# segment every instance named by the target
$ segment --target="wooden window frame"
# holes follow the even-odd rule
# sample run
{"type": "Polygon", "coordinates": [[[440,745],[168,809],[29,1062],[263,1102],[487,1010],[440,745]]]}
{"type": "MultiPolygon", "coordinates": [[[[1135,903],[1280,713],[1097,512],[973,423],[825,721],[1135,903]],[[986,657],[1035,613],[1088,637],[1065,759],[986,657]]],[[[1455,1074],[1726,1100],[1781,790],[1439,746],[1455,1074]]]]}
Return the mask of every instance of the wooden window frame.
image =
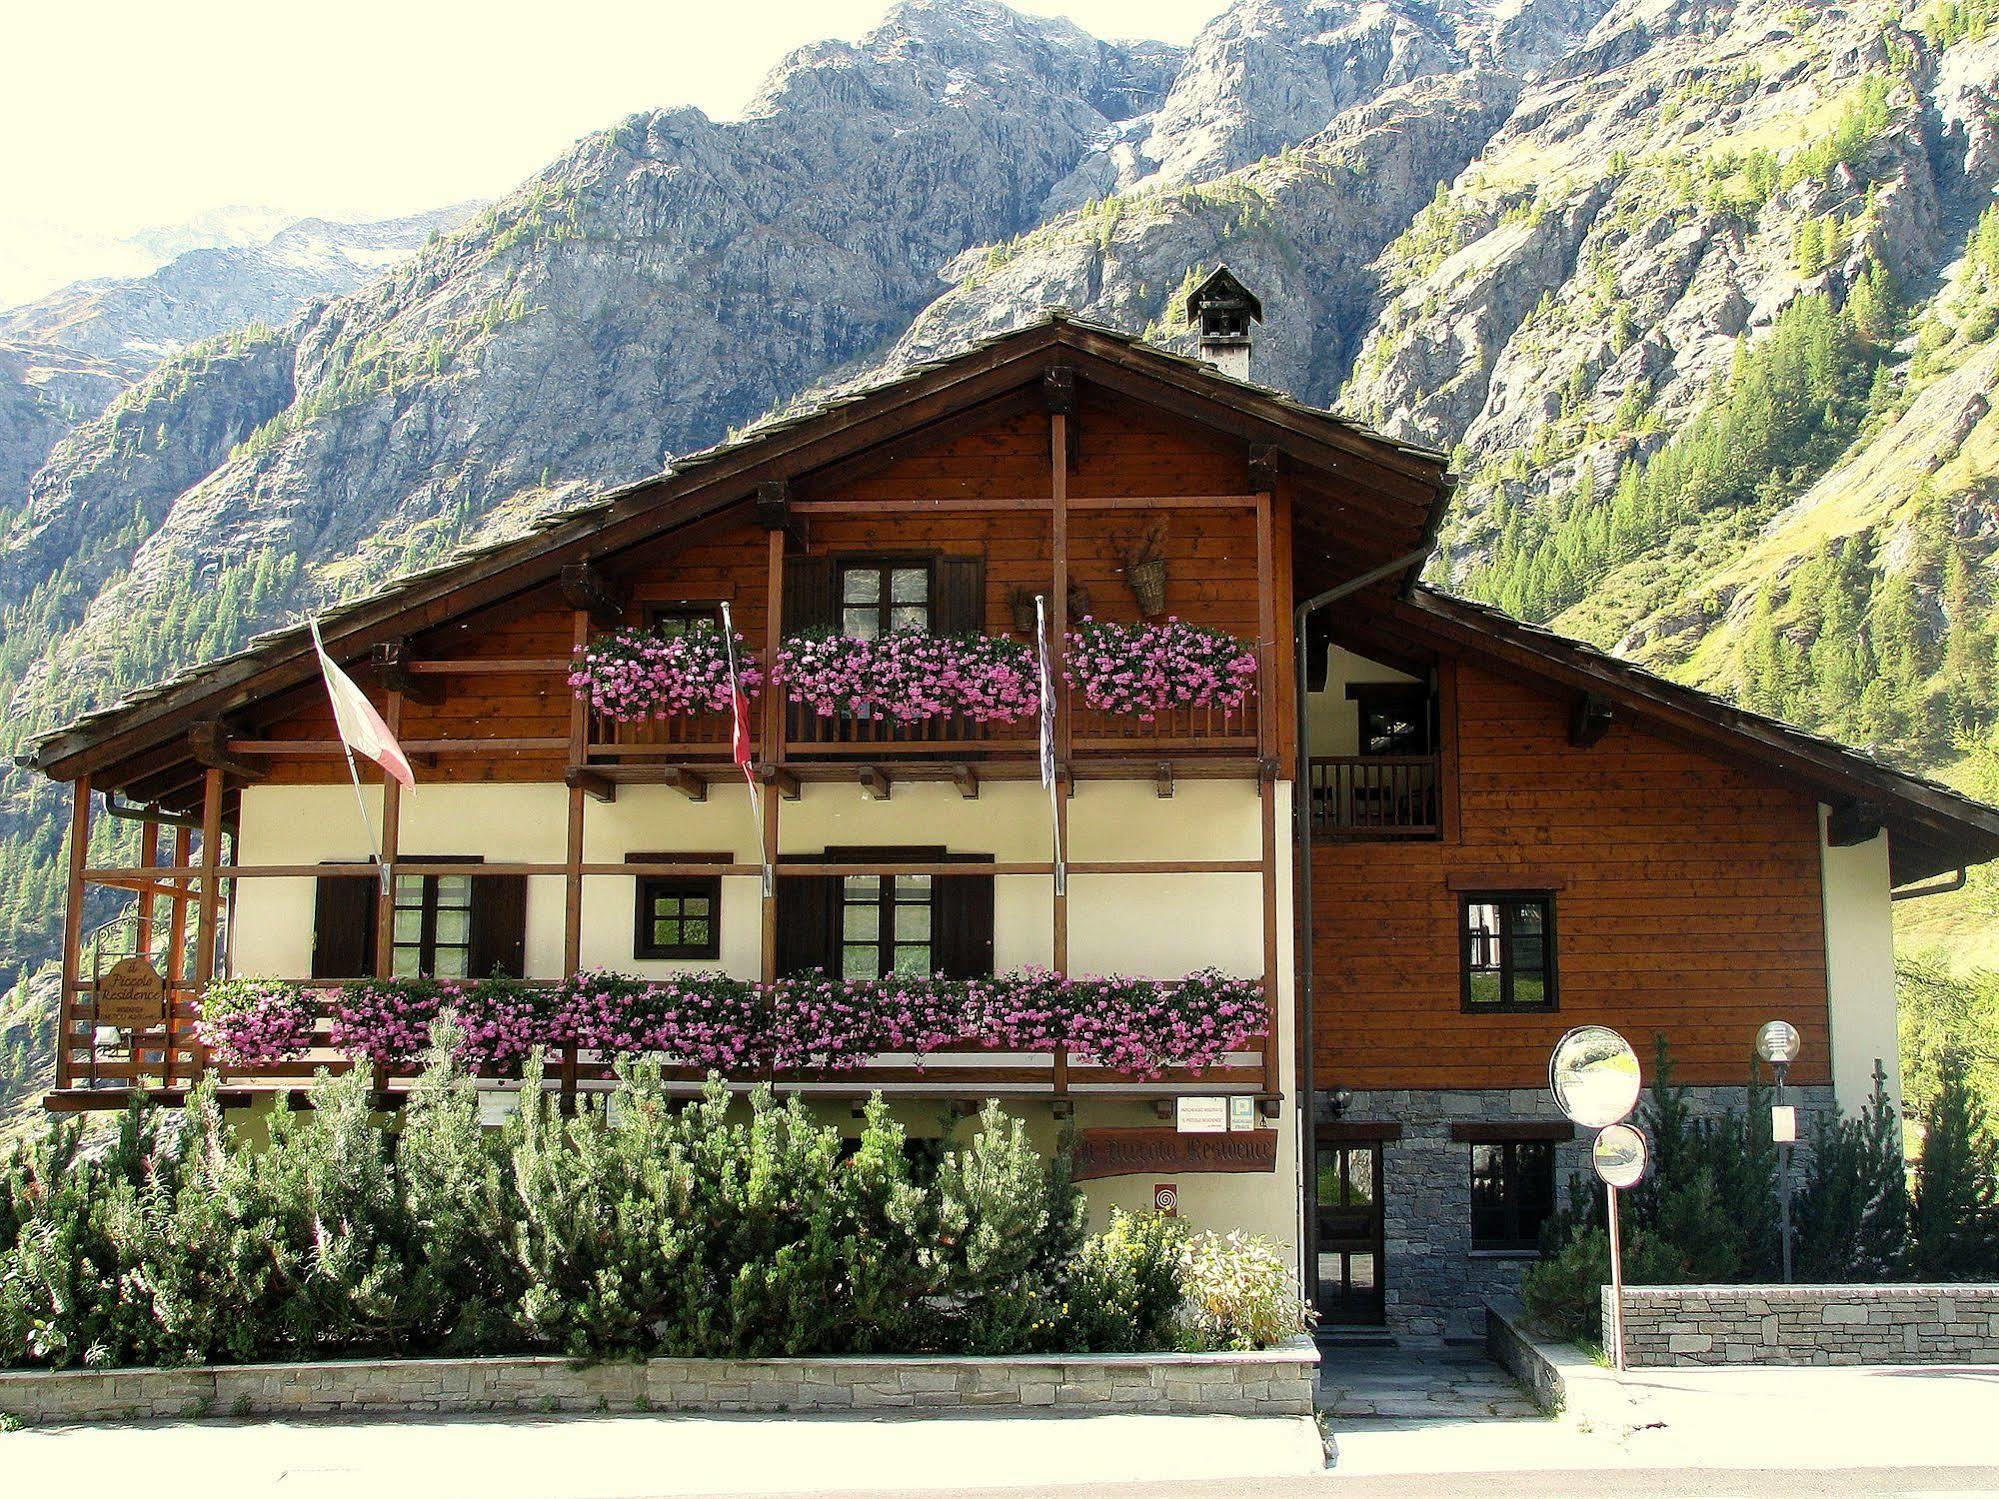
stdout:
{"type": "Polygon", "coordinates": [[[1467,1146],[1469,1237],[1470,1248],[1477,1253],[1523,1254],[1539,1252],[1541,1229],[1556,1210],[1556,1143],[1548,1138],[1516,1138],[1474,1142],[1467,1146]],[[1530,1236],[1521,1234],[1521,1216],[1524,1206],[1519,1188],[1525,1176],[1523,1157],[1532,1151],[1537,1175],[1546,1163],[1546,1197],[1544,1209],[1530,1236]],[[1499,1167],[1497,1175],[1504,1201],[1496,1208],[1478,1203],[1480,1151],[1498,1151],[1499,1167]],[[1479,1236],[1479,1212],[1503,1211],[1509,1232],[1505,1237],[1479,1236]]]}
{"type": "Polygon", "coordinates": [[[844,592],[849,571],[876,571],[880,577],[880,595],[876,604],[878,640],[892,633],[891,575],[894,570],[920,568],[925,572],[924,634],[936,633],[940,554],[935,552],[842,553],[831,559],[831,602],[836,632],[845,636],[847,603],[844,592]]]}
{"type": "MultiPolygon", "coordinates": [[[[633,953],[635,959],[715,960],[720,957],[724,881],[720,875],[641,875],[635,878],[633,953]],[[651,941],[652,901],[662,895],[707,898],[711,909],[709,941],[701,944],[658,944],[651,941]]],[[[726,853],[648,852],[627,854],[625,862],[634,864],[701,863],[727,864],[733,856],[726,853]]]]}
{"type": "MultiPolygon", "coordinates": [[[[1467,1014],[1543,1014],[1559,1011],[1556,891],[1545,889],[1486,890],[1460,892],[1457,909],[1462,1011],[1467,1014]],[[1542,907],[1543,999],[1523,1003],[1513,998],[1516,970],[1512,960],[1512,933],[1507,907],[1532,902],[1542,907]],[[1469,916],[1474,905],[1496,905],[1501,910],[1500,943],[1500,998],[1496,1003],[1473,1000],[1472,931],[1469,916]]],[[[1479,972],[1493,971],[1482,967],[1479,972]]]]}
{"type": "MultiPolygon", "coordinates": [[[[418,959],[417,975],[440,977],[436,972],[436,928],[440,908],[437,901],[439,875],[423,875],[407,867],[428,864],[483,864],[484,856],[434,855],[406,855],[393,860],[393,878],[398,888],[392,890],[389,909],[391,928],[389,947],[389,977],[397,976],[395,957],[398,950],[417,949],[418,959]],[[402,904],[400,882],[405,879],[418,879],[422,882],[416,909],[419,913],[419,936],[413,944],[397,941],[393,930],[397,913],[411,908],[402,904]]],[[[473,981],[482,976],[471,972],[479,946],[477,930],[477,876],[462,876],[467,881],[466,930],[464,942],[448,944],[452,948],[463,948],[465,955],[465,974],[441,976],[473,981]]]]}
{"type": "MultiPolygon", "coordinates": [[[[951,858],[944,846],[850,846],[828,847],[823,854],[827,862],[876,864],[891,863],[942,863],[951,858]]],[[[880,882],[877,891],[878,926],[875,941],[878,977],[894,976],[894,948],[915,943],[898,943],[894,934],[893,913],[898,904],[913,905],[917,903],[895,901],[894,875],[871,875],[880,882]]],[[[832,956],[838,967],[834,977],[845,979],[845,914],[849,904],[846,897],[845,877],[841,877],[835,909],[832,956]]],[[[926,905],[930,916],[929,933],[924,942],[931,957],[925,973],[935,973],[938,963],[937,876],[931,876],[926,905]]]]}

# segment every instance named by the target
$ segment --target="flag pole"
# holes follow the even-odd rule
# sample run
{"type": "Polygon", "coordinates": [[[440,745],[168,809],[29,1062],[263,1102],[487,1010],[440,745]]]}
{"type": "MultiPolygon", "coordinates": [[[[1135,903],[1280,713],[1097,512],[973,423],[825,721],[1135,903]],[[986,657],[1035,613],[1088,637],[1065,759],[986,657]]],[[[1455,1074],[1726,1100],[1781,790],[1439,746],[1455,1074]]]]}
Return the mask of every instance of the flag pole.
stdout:
{"type": "MultiPolygon", "coordinates": [[[[379,869],[382,888],[385,893],[392,888],[390,871],[383,859],[379,838],[367,811],[365,800],[352,747],[344,733],[340,737],[356,800],[357,810],[367,835],[372,856],[379,869]]],[[[320,632],[316,614],[308,616],[308,622],[316,653],[323,663],[327,658],[320,632]]],[[[332,697],[332,683],[328,680],[329,699],[332,697]]]]}
{"type": "Polygon", "coordinates": [[[774,873],[765,839],[761,788],[747,754],[747,727],[743,710],[746,699],[741,687],[735,650],[731,606],[725,599],[720,605],[721,625],[730,680],[734,737],[743,748],[738,755],[738,762],[745,776],[762,871],[761,890],[765,900],[775,897],[774,873]]]}

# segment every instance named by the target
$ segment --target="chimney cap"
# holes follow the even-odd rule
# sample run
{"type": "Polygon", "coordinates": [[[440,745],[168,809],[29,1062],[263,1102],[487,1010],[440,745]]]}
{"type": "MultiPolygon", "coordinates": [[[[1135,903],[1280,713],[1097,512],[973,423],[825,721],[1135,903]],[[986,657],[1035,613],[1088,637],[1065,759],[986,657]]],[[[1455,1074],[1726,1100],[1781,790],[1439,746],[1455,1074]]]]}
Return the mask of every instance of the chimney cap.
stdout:
{"type": "Polygon", "coordinates": [[[1188,324],[1204,323],[1204,314],[1211,312],[1247,312],[1248,318],[1260,322],[1263,318],[1261,303],[1225,265],[1219,265],[1188,295],[1185,312],[1188,324]]]}

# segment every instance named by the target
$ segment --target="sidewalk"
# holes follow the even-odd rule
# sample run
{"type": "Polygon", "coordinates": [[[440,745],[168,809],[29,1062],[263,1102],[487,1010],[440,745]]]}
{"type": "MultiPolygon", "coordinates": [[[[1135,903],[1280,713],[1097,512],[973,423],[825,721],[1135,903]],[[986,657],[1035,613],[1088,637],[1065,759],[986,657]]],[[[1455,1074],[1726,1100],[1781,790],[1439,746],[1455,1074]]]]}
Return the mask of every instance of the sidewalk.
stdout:
{"type": "Polygon", "coordinates": [[[349,1499],[529,1499],[628,1499],[651,1496],[938,1490],[1306,1477],[1324,1472],[1323,1445],[1310,1418],[1123,1416],[858,1419],[843,1417],[703,1417],[656,1415],[637,1416],[179,1422],[129,1426],[35,1429],[0,1435],[0,1470],[10,1494],[61,1494],[67,1499],[123,1499],[139,1488],[151,1499],[349,1499]]]}

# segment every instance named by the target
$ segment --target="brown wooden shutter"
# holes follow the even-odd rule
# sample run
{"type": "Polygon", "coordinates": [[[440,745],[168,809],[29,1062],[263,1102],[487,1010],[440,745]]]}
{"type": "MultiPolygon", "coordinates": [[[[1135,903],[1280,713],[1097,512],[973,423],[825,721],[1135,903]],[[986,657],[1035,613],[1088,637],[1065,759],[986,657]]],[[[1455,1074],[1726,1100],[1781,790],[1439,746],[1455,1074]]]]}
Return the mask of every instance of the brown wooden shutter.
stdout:
{"type": "Polygon", "coordinates": [[[374,956],[379,878],[329,876],[316,879],[314,929],[310,977],[315,979],[368,977],[374,974],[374,956]]]}
{"type": "Polygon", "coordinates": [[[525,875],[480,875],[472,880],[471,937],[468,974],[475,979],[493,976],[524,977],[525,924],[528,880],[525,875]]]}
{"type": "Polygon", "coordinates": [[[824,557],[786,556],[784,563],[782,629],[786,636],[814,629],[833,629],[837,623],[833,598],[833,579],[830,559],[824,557]]]}
{"type": "Polygon", "coordinates": [[[985,591],[985,559],[981,556],[945,556],[938,559],[936,567],[935,634],[958,635],[984,632],[986,622],[985,591]]]}
{"type": "MultiPolygon", "coordinates": [[[[933,955],[937,969],[950,978],[988,977],[993,973],[995,884],[993,876],[944,876],[933,880],[933,955]]],[[[990,855],[953,855],[952,862],[992,863],[990,855]]]]}
{"type": "Polygon", "coordinates": [[[819,967],[836,978],[841,971],[838,931],[841,881],[835,877],[805,876],[779,876],[776,881],[776,970],[779,977],[819,967]]]}

